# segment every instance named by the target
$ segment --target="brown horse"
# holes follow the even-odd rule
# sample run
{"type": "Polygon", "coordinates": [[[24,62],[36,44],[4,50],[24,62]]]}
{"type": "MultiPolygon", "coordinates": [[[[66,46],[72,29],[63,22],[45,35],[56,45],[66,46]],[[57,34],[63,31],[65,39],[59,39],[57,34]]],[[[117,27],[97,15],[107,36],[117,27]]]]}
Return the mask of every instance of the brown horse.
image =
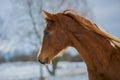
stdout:
{"type": "Polygon", "coordinates": [[[70,46],[75,47],[78,51],[82,58],[85,62],[86,63],[89,77],[89,80],[120,80],[120,39],[117,38],[104,31],[97,27],[97,25],[93,23],[89,20],[82,17],[78,15],[75,11],[71,10],[65,10],[64,12],[53,14],[44,11],[45,17],[47,24],[47,26],[44,32],[44,35],[43,42],[41,50],[40,55],[38,55],[38,60],[43,64],[49,64],[52,59],[62,51],[68,47],[70,46]]]}

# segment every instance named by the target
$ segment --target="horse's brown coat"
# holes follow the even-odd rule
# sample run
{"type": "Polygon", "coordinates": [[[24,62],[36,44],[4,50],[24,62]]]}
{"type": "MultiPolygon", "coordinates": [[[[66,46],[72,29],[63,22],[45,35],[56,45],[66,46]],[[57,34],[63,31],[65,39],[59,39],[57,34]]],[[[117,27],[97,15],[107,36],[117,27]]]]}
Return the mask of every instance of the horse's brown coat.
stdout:
{"type": "Polygon", "coordinates": [[[74,11],[70,10],[67,10],[62,13],[52,14],[45,12],[47,24],[47,26],[44,32],[43,44],[42,45],[41,53],[38,57],[39,61],[44,64],[46,63],[50,63],[51,60],[62,50],[68,47],[69,46],[75,47],[78,51],[82,58],[85,62],[86,63],[89,77],[89,80],[120,80],[120,43],[120,39],[117,38],[98,28],[95,24],[84,18],[76,14],[74,11]]]}

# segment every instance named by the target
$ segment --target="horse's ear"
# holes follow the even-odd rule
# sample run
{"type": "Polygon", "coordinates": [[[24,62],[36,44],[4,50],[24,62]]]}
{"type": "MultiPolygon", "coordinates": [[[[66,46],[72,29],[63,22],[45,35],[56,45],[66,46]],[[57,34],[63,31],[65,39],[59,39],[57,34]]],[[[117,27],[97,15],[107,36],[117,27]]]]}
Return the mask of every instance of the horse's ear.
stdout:
{"type": "Polygon", "coordinates": [[[50,20],[52,20],[52,14],[47,12],[48,11],[44,11],[43,9],[43,13],[45,17],[45,19],[50,20]]]}

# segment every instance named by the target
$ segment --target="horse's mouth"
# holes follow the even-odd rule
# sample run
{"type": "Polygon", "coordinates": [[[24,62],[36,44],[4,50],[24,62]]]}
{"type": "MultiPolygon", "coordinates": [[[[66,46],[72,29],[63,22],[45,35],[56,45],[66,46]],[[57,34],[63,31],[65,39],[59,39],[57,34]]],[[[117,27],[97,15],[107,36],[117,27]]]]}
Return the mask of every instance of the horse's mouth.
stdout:
{"type": "Polygon", "coordinates": [[[50,64],[52,62],[48,59],[50,58],[45,58],[43,61],[39,60],[40,63],[45,65],[46,64],[50,64]]]}

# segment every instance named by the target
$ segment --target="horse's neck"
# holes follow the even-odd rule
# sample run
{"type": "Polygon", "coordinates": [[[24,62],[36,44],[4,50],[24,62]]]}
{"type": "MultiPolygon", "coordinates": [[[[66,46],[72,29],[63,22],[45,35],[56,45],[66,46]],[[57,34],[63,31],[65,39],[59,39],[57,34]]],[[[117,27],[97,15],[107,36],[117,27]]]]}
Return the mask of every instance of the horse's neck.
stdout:
{"type": "Polygon", "coordinates": [[[83,34],[81,33],[74,33],[71,35],[71,39],[73,44],[72,46],[73,46],[77,49],[81,56],[84,61],[86,62],[87,66],[88,66],[95,69],[95,67],[104,65],[108,65],[110,63],[108,62],[112,51],[114,49],[112,45],[111,45],[109,40],[104,37],[93,32],[87,31],[83,34]]]}
{"type": "MultiPolygon", "coordinates": [[[[120,48],[115,45],[114,44],[112,41],[104,36],[95,32],[92,32],[95,30],[88,29],[84,28],[84,25],[78,24],[70,24],[65,27],[65,28],[67,36],[68,34],[70,45],[76,48],[81,56],[82,58],[85,62],[87,66],[89,78],[89,80],[119,80],[120,72],[120,48]]],[[[89,26],[88,24],[87,26],[89,26]]]]}

